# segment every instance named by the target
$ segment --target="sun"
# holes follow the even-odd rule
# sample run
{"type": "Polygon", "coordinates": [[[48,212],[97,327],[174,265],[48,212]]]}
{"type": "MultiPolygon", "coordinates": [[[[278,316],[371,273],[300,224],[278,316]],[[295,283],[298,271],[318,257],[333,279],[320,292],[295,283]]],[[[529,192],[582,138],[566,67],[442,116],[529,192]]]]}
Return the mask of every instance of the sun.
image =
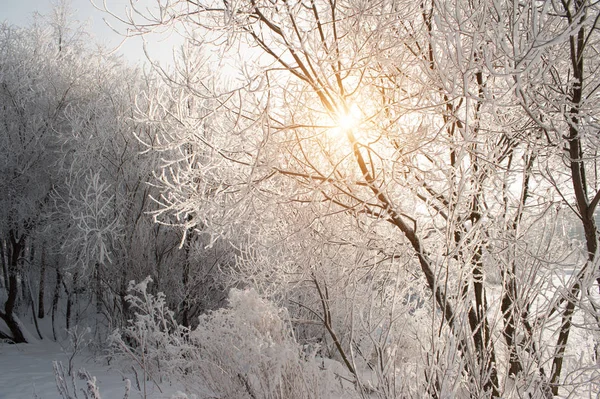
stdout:
{"type": "Polygon", "coordinates": [[[355,104],[351,104],[346,111],[338,112],[337,119],[337,123],[340,130],[345,131],[350,130],[360,125],[362,117],[362,113],[359,107],[355,104]]]}
{"type": "Polygon", "coordinates": [[[337,111],[332,118],[335,124],[334,127],[330,128],[328,132],[328,136],[333,139],[338,140],[346,136],[348,133],[353,132],[363,123],[363,115],[361,109],[354,103],[342,110],[337,111]]]}

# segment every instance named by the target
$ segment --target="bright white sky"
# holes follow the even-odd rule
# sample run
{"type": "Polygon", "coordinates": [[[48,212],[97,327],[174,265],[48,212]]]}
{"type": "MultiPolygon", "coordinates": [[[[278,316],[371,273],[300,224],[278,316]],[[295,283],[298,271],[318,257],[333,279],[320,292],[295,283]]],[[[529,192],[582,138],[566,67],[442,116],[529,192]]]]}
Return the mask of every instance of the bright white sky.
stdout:
{"type": "MultiPolygon", "coordinates": [[[[90,0],[70,0],[71,7],[75,12],[75,18],[87,24],[90,32],[98,42],[105,45],[111,49],[116,48],[123,39],[109,28],[103,20],[104,18],[117,28],[121,25],[109,15],[98,10],[91,4],[90,0]]],[[[59,0],[0,0],[0,21],[6,21],[11,24],[26,26],[32,21],[32,13],[37,12],[47,15],[52,8],[52,4],[59,0]]],[[[161,36],[146,37],[148,44],[148,50],[152,58],[158,60],[162,63],[168,63],[172,58],[172,49],[178,42],[177,37],[165,35],[161,36]]],[[[141,38],[128,38],[117,52],[124,55],[127,60],[134,62],[146,59],[143,51],[141,38]]],[[[117,15],[126,15],[126,9],[130,7],[130,0],[105,0],[107,8],[117,15]]],[[[136,6],[155,3],[155,0],[132,0],[136,6]]],[[[95,4],[102,8],[103,0],[94,0],[95,4]]]]}

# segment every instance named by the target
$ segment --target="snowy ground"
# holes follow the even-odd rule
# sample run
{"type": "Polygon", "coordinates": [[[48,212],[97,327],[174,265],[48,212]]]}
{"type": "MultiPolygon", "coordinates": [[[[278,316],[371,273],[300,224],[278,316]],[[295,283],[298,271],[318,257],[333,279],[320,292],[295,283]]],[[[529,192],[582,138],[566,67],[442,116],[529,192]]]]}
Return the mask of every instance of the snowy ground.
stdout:
{"type": "MultiPolygon", "coordinates": [[[[61,361],[66,368],[71,354],[64,350],[59,343],[46,339],[35,343],[18,345],[0,344],[0,399],[53,399],[57,398],[62,399],[57,390],[52,361],[61,361]]],[[[143,397],[135,385],[135,378],[132,374],[124,376],[119,370],[108,365],[106,361],[101,362],[95,361],[89,353],[84,352],[74,357],[74,369],[84,368],[92,375],[97,377],[99,389],[103,399],[118,399],[123,398],[125,391],[124,377],[132,380],[130,395],[131,399],[143,397]]],[[[165,393],[160,393],[150,381],[147,386],[147,399],[154,399],[170,398],[175,393],[174,389],[161,387],[165,393]]],[[[79,388],[84,387],[83,381],[77,380],[79,398],[85,397],[79,388]]]]}

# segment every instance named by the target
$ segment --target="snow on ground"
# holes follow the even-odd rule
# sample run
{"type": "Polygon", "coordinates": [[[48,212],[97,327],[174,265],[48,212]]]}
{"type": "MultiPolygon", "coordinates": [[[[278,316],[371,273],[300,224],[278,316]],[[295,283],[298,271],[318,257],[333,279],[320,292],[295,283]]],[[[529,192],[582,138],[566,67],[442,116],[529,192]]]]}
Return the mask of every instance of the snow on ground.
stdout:
{"type": "MultiPolygon", "coordinates": [[[[71,353],[63,349],[60,344],[47,339],[33,343],[16,345],[0,343],[0,399],[63,399],[57,390],[53,367],[53,360],[62,362],[66,370],[71,353]]],[[[130,395],[131,399],[143,397],[137,389],[134,375],[125,375],[117,369],[108,365],[106,361],[96,361],[89,352],[76,355],[74,359],[74,370],[85,368],[92,376],[96,376],[102,399],[118,399],[123,398],[125,391],[125,385],[124,378],[128,378],[132,381],[130,395]]],[[[160,393],[152,383],[147,382],[147,399],[157,399],[170,398],[175,392],[174,388],[160,386],[165,393],[160,393]]],[[[85,387],[84,382],[76,378],[77,388],[85,387]]],[[[82,392],[78,390],[78,398],[85,398],[82,392]]]]}

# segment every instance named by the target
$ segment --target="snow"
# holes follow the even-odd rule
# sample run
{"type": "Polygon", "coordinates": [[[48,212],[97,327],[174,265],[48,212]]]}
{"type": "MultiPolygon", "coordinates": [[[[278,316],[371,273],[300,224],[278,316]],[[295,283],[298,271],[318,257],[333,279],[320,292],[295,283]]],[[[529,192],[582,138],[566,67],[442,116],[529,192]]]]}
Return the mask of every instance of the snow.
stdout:
{"type": "MultiPolygon", "coordinates": [[[[66,371],[71,353],[62,348],[60,343],[44,340],[26,344],[14,344],[0,343],[0,399],[65,399],[58,392],[53,366],[54,361],[61,362],[66,371]]],[[[74,359],[74,370],[84,369],[92,376],[96,377],[100,393],[102,399],[120,399],[124,397],[127,383],[126,378],[131,380],[130,399],[140,398],[155,399],[194,399],[196,395],[181,393],[182,387],[171,386],[166,382],[162,383],[159,390],[151,381],[147,382],[145,397],[136,386],[134,375],[124,375],[114,364],[114,359],[109,366],[106,360],[102,361],[95,359],[92,353],[88,351],[85,353],[77,354],[74,359]]],[[[336,371],[342,375],[347,373],[339,363],[328,359],[322,359],[323,366],[336,371]]],[[[82,391],[85,387],[85,381],[76,379],[78,398],[86,398],[82,391]]],[[[348,398],[348,396],[340,394],[331,394],[332,399],[348,398]]],[[[335,381],[334,385],[339,386],[340,381],[335,381]]],[[[71,384],[70,377],[67,383],[71,384]]]]}
{"type": "MultiPolygon", "coordinates": [[[[63,399],[57,391],[55,376],[53,370],[53,361],[59,361],[67,368],[71,354],[62,348],[60,344],[47,339],[27,344],[0,344],[0,399],[63,399]]],[[[96,378],[103,399],[118,399],[124,397],[126,384],[125,378],[129,378],[131,382],[130,398],[141,398],[142,396],[136,387],[134,376],[130,375],[125,376],[115,367],[108,365],[106,360],[102,361],[95,360],[88,350],[74,357],[74,370],[84,369],[96,378]]],[[[176,392],[175,388],[166,390],[162,387],[164,393],[160,393],[150,381],[147,385],[147,399],[154,399],[169,398],[176,392]]],[[[76,380],[79,398],[84,396],[80,389],[86,386],[84,381],[76,380]]]]}

